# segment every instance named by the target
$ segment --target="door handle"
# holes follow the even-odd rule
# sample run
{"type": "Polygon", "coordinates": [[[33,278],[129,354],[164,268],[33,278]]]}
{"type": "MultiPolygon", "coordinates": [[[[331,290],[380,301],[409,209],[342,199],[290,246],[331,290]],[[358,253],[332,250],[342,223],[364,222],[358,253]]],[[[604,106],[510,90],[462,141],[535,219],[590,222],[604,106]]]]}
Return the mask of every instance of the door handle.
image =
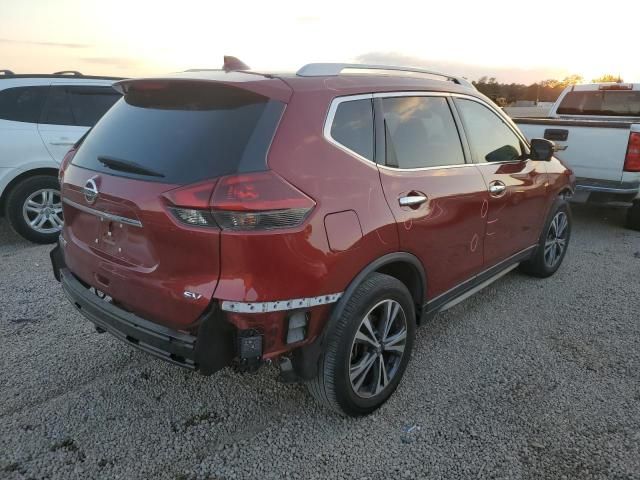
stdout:
{"type": "Polygon", "coordinates": [[[503,195],[506,190],[506,185],[503,183],[499,181],[493,181],[489,186],[489,192],[492,196],[497,197],[503,195]]]}
{"type": "Polygon", "coordinates": [[[58,146],[71,146],[75,144],[75,142],[51,142],[51,145],[58,146]]]}
{"type": "Polygon", "coordinates": [[[423,195],[407,195],[409,196],[399,197],[399,205],[403,207],[416,207],[426,202],[427,201],[427,197],[423,195]]]}

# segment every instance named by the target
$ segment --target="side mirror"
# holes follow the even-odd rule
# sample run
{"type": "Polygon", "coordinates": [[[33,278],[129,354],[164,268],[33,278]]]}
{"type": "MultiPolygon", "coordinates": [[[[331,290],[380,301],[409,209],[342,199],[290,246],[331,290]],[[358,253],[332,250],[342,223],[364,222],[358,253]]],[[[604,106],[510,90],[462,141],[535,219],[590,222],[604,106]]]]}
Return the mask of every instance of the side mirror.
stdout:
{"type": "Polygon", "coordinates": [[[531,154],[530,158],[533,160],[544,161],[550,161],[555,151],[555,143],[546,139],[535,138],[530,141],[531,147],[531,154]]]}

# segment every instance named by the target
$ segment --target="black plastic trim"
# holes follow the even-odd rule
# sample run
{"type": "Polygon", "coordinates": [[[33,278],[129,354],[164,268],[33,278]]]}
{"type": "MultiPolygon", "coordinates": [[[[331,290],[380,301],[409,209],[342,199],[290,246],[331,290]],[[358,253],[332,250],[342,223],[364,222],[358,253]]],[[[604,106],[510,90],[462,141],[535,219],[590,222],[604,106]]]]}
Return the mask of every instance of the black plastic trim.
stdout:
{"type": "Polygon", "coordinates": [[[72,274],[65,264],[62,248],[58,245],[50,252],[54,276],[61,281],[64,292],[71,303],[91,322],[98,328],[108,332],[120,340],[134,347],[161,359],[185,368],[198,371],[205,375],[211,374],[231,364],[236,356],[235,328],[225,320],[215,302],[211,304],[198,321],[197,335],[171,329],[140,317],[100,298],[93,293],[86,284],[72,274]]]}
{"type": "Polygon", "coordinates": [[[120,340],[157,357],[186,368],[196,369],[195,350],[196,336],[176,331],[141,318],[99,298],[78,281],[69,270],[62,268],[60,272],[61,282],[65,293],[70,302],[90,321],[97,326],[110,333],[120,340]]]}
{"type": "Polygon", "coordinates": [[[423,308],[428,319],[440,311],[444,306],[468,292],[514,264],[518,263],[531,257],[537,246],[533,245],[525,249],[489,268],[433,299],[427,302],[423,308]]]}

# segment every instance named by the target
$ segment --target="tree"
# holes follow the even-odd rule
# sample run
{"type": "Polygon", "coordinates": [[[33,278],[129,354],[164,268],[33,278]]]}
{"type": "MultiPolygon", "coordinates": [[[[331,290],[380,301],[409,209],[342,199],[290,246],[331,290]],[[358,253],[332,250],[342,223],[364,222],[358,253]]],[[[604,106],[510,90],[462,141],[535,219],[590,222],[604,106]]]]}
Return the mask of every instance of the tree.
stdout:
{"type": "Polygon", "coordinates": [[[596,78],[592,80],[592,83],[597,83],[616,82],[621,83],[623,82],[622,77],[621,79],[619,75],[605,74],[600,77],[596,78]]]}
{"type": "Polygon", "coordinates": [[[577,74],[574,74],[564,78],[559,84],[564,87],[581,83],[583,82],[583,78],[582,76],[577,74]]]}

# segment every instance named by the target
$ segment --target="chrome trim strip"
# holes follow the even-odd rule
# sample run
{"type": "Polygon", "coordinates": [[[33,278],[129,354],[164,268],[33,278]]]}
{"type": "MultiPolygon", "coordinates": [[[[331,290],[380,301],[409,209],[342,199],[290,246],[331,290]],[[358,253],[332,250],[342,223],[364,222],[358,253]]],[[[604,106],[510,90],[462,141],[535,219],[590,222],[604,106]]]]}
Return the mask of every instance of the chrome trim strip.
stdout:
{"type": "Polygon", "coordinates": [[[378,92],[373,94],[373,98],[383,98],[406,97],[426,96],[433,97],[448,97],[452,94],[448,92],[441,92],[425,90],[420,91],[412,91],[390,92],[378,92]]]}
{"type": "Polygon", "coordinates": [[[383,165],[378,165],[379,168],[392,171],[402,172],[421,171],[436,170],[457,168],[466,167],[476,167],[479,165],[474,163],[466,163],[462,164],[451,165],[435,166],[428,167],[408,168],[400,168],[383,165]]]}
{"type": "Polygon", "coordinates": [[[591,192],[601,192],[619,194],[628,194],[637,193],[640,189],[640,180],[623,181],[594,179],[585,177],[578,177],[576,180],[576,190],[591,192]]]}
{"type": "Polygon", "coordinates": [[[452,300],[441,307],[440,307],[439,311],[442,312],[462,302],[507,274],[519,266],[521,262],[517,262],[501,271],[496,274],[460,296],[452,300]]]}
{"type": "Polygon", "coordinates": [[[293,310],[303,308],[307,308],[334,303],[338,301],[344,292],[319,296],[269,302],[246,302],[222,301],[221,306],[221,310],[236,313],[264,313],[293,310]]]}
{"type": "Polygon", "coordinates": [[[86,213],[108,220],[136,227],[143,227],[142,223],[138,220],[125,217],[97,210],[77,203],[70,200],[66,198],[63,198],[63,203],[75,208],[86,213]]]}
{"type": "Polygon", "coordinates": [[[590,185],[576,185],[576,190],[584,191],[589,192],[599,192],[619,194],[634,194],[639,192],[639,188],[617,188],[605,187],[590,185]]]}
{"type": "Polygon", "coordinates": [[[537,244],[526,248],[497,263],[497,264],[482,271],[462,282],[453,287],[430,300],[429,299],[428,303],[432,303],[443,297],[465,284],[472,281],[476,278],[482,275],[489,270],[494,267],[501,264],[508,264],[510,260],[528,251],[535,249],[538,245],[537,244]]]}

